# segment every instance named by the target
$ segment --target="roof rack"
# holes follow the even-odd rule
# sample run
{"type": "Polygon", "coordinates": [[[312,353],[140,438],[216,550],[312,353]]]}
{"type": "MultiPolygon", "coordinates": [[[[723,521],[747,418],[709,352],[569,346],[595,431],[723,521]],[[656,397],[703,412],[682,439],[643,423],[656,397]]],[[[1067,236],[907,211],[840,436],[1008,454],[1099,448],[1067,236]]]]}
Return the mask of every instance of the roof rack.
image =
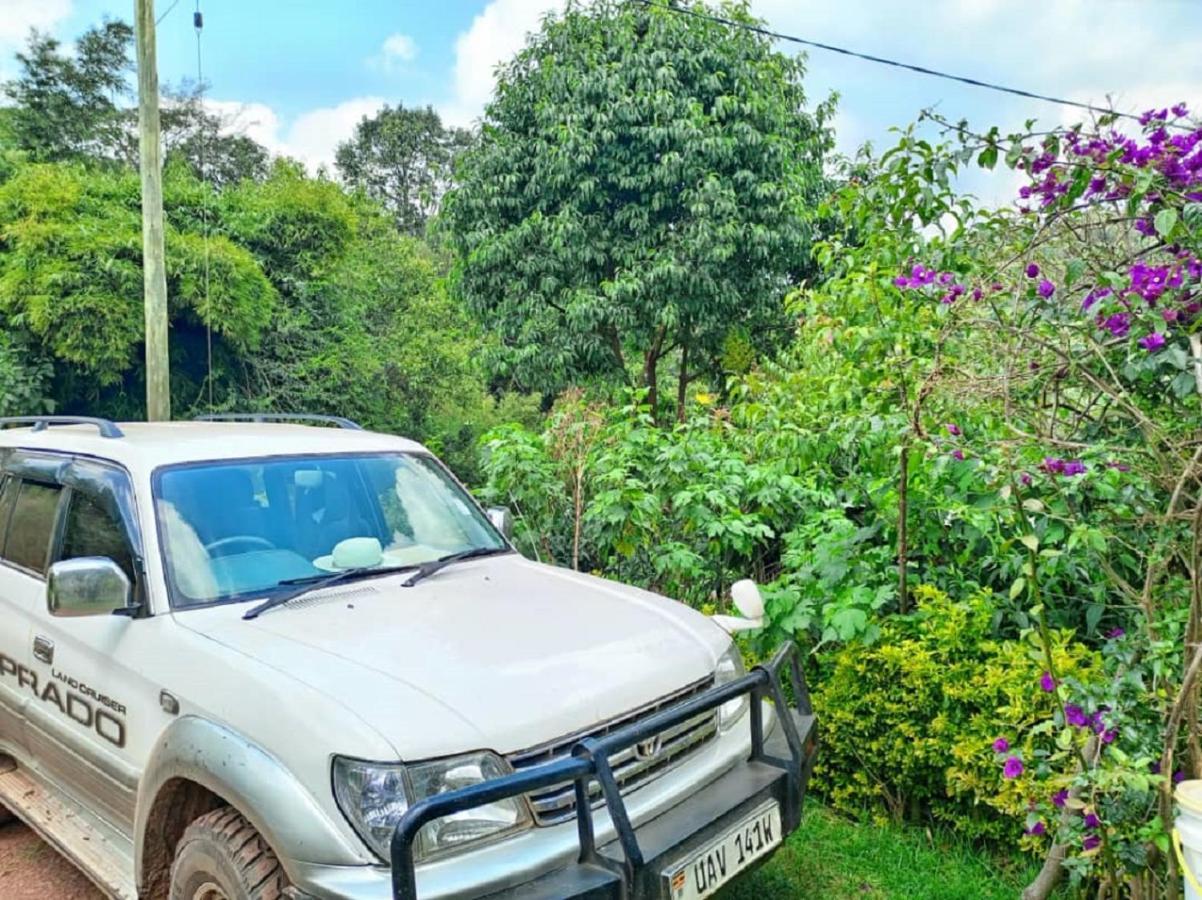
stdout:
{"type": "Polygon", "coordinates": [[[281,413],[267,412],[265,413],[223,413],[207,414],[196,417],[195,421],[212,422],[236,422],[240,421],[257,422],[310,422],[334,425],[342,429],[360,431],[364,430],[359,424],[347,418],[338,416],[301,413],[281,413]]]}
{"type": "Polygon", "coordinates": [[[91,425],[97,427],[101,436],[105,438],[123,438],[124,434],[118,426],[110,420],[102,418],[77,416],[59,416],[48,415],[44,416],[10,417],[0,417],[0,429],[10,426],[25,425],[32,425],[34,432],[44,431],[51,425],[91,425]]]}

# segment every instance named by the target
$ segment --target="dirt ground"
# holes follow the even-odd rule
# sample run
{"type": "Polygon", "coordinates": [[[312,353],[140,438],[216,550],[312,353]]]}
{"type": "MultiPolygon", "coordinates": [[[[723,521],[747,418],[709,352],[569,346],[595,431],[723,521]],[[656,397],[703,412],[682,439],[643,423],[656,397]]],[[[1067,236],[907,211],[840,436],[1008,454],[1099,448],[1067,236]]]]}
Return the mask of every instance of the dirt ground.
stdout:
{"type": "Polygon", "coordinates": [[[0,824],[0,897],[4,900],[103,900],[103,896],[86,877],[26,827],[18,823],[0,824]]]}

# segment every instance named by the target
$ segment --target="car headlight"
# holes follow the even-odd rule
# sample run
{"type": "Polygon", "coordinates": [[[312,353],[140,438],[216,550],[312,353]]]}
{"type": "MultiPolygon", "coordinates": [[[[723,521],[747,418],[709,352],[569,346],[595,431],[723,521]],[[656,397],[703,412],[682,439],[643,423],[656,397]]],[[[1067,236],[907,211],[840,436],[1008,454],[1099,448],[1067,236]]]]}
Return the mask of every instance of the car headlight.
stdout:
{"type": "MultiPolygon", "coordinates": [[[[715,671],[715,685],[723,685],[743,677],[746,671],[739,648],[732,642],[720,658],[715,671]]],[[[722,731],[728,730],[749,708],[749,694],[744,694],[719,706],[719,725],[722,731]]]]}
{"type": "MultiPolygon", "coordinates": [[[[373,852],[383,860],[389,860],[391,839],[396,826],[410,806],[424,799],[510,774],[512,770],[500,757],[487,751],[415,764],[375,763],[340,757],[335,758],[333,766],[334,791],[337,804],[355,830],[373,852]]],[[[415,860],[425,860],[473,843],[498,838],[531,826],[529,812],[522,798],[516,797],[465,810],[430,822],[420,831],[414,847],[415,860]]]]}

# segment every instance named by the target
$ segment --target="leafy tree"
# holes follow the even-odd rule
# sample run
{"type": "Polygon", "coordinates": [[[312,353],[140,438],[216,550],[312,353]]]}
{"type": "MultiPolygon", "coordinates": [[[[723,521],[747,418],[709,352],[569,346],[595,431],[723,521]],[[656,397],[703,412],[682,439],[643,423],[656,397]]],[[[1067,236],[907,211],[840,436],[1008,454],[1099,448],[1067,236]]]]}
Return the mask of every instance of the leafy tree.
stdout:
{"type": "Polygon", "coordinates": [[[400,231],[418,236],[424,232],[428,219],[435,213],[449,183],[453,163],[458,154],[470,144],[471,134],[466,130],[446,127],[433,107],[407,108],[398,104],[395,108],[387,106],[374,116],[363,118],[357,126],[353,138],[339,145],[336,156],[337,169],[348,183],[363,190],[392,213],[400,231]]]}
{"type": "MultiPolygon", "coordinates": [[[[824,124],[830,106],[806,113],[802,61],[776,52],[767,38],[664,9],[601,0],[587,4],[572,2],[562,15],[549,17],[525,49],[503,69],[477,146],[465,153],[445,205],[446,224],[457,259],[455,287],[500,339],[490,361],[495,372],[524,387],[552,392],[592,376],[645,383],[655,409],[660,361],[678,352],[677,389],[681,400],[691,379],[720,371],[724,342],[733,331],[768,345],[784,323],[781,299],[789,283],[808,266],[810,231],[806,215],[823,187],[822,160],[831,138],[824,124]]],[[[726,5],[722,16],[753,22],[743,5],[726,5]]]]}
{"type": "MultiPolygon", "coordinates": [[[[108,391],[119,390],[140,361],[143,337],[140,190],[137,174],[129,170],[88,168],[72,164],[27,164],[0,187],[0,319],[29,336],[33,346],[60,364],[58,395],[70,406],[87,410],[108,391]]],[[[276,293],[251,254],[219,233],[204,243],[190,218],[173,213],[183,187],[194,207],[201,206],[199,194],[207,189],[182,172],[169,171],[165,193],[168,205],[167,252],[169,311],[176,336],[212,327],[220,340],[243,352],[256,345],[269,319],[276,293]]],[[[189,380],[176,367],[181,387],[189,380]]]]}
{"type": "Polygon", "coordinates": [[[268,150],[238,129],[236,122],[205,107],[203,86],[187,85],[179,90],[165,90],[162,112],[162,131],[164,154],[168,161],[181,160],[201,179],[219,189],[246,179],[261,181],[267,177],[270,169],[270,156],[268,150]]]}
{"type": "Polygon", "coordinates": [[[74,57],[62,53],[57,39],[32,31],[25,51],[16,53],[20,74],[3,88],[13,107],[8,127],[14,144],[39,162],[95,157],[111,159],[126,152],[127,111],[120,106],[121,98],[127,96],[132,29],[124,22],[110,20],[85,32],[76,42],[74,57]]]}

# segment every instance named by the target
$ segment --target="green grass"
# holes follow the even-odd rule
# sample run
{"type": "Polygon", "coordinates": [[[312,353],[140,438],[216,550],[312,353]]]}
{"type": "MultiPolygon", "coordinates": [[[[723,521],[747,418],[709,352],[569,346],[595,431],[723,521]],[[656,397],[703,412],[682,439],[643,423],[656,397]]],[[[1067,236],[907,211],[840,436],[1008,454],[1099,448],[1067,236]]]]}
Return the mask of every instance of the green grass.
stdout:
{"type": "Polygon", "coordinates": [[[1013,900],[1038,869],[1037,862],[1029,858],[997,859],[948,835],[908,826],[879,826],[852,822],[815,803],[809,803],[801,827],[768,862],[719,894],[719,900],[791,900],[795,898],[900,898],[910,900],[1013,900]]]}

